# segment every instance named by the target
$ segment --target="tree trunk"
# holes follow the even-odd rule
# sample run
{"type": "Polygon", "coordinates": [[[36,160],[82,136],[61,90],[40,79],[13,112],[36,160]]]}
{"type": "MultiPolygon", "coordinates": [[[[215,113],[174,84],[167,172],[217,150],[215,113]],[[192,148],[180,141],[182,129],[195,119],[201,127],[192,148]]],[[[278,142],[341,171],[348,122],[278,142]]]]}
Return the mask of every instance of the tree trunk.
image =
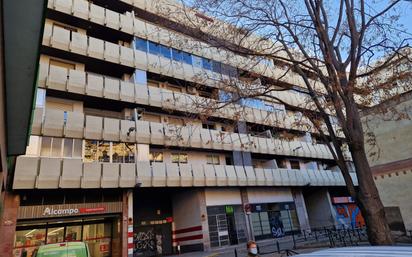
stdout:
{"type": "Polygon", "coordinates": [[[386,220],[384,208],[382,203],[369,166],[363,144],[361,139],[360,142],[352,144],[350,146],[353,159],[358,179],[359,189],[357,196],[357,203],[365,220],[366,224],[369,241],[372,245],[392,245],[393,243],[389,226],[386,220]]]}

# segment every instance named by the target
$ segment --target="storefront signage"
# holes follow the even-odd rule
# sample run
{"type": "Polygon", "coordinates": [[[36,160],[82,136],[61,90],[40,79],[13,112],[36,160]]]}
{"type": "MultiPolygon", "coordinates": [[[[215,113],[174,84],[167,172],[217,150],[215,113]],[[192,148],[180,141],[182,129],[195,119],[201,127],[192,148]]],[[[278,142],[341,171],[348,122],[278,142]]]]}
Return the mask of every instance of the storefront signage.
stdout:
{"type": "Polygon", "coordinates": [[[73,204],[51,205],[27,206],[20,206],[18,213],[18,219],[30,219],[34,218],[55,217],[73,216],[86,215],[103,214],[101,213],[122,213],[122,202],[105,202],[103,203],[89,203],[73,204]]]}
{"type": "Polygon", "coordinates": [[[79,214],[85,214],[92,213],[103,212],[105,211],[105,207],[85,208],[73,208],[61,209],[57,209],[46,207],[43,212],[43,216],[58,216],[60,215],[67,216],[79,214]]]}

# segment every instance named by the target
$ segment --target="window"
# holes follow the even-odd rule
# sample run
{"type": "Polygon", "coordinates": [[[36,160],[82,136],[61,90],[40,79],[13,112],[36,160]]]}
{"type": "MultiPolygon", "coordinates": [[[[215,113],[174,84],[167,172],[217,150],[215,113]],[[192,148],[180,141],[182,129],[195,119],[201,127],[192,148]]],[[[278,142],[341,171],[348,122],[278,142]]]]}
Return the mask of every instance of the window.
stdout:
{"type": "Polygon", "coordinates": [[[135,38],[135,48],[138,50],[142,51],[147,52],[147,40],[146,40],[139,38],[135,38]]]}
{"type": "Polygon", "coordinates": [[[198,56],[192,55],[192,60],[194,68],[195,67],[202,68],[203,64],[202,66],[202,58],[198,56]]]}
{"type": "Polygon", "coordinates": [[[287,160],[281,159],[277,159],[276,161],[278,168],[283,169],[287,168],[286,161],[287,160]]]}
{"type": "Polygon", "coordinates": [[[202,126],[202,128],[212,130],[216,130],[216,126],[215,124],[203,123],[202,126]]]}
{"type": "Polygon", "coordinates": [[[299,161],[294,160],[290,160],[291,169],[300,169],[300,165],[299,161]]]}
{"type": "Polygon", "coordinates": [[[171,157],[172,161],[172,163],[187,163],[188,161],[188,155],[185,153],[172,153],[171,157]]]}
{"type": "Polygon", "coordinates": [[[187,64],[192,65],[192,55],[186,52],[182,52],[182,54],[183,62],[187,64]]]}
{"type": "Polygon", "coordinates": [[[156,55],[160,54],[160,48],[159,44],[155,43],[151,41],[149,41],[149,53],[152,54],[156,55]]]}
{"type": "Polygon", "coordinates": [[[161,152],[151,152],[150,151],[149,156],[150,163],[155,162],[163,162],[163,153],[161,152]]]}
{"type": "Polygon", "coordinates": [[[221,71],[221,63],[214,61],[212,61],[212,71],[217,73],[221,73],[222,69],[221,71]]]}
{"type": "Polygon", "coordinates": [[[112,143],[112,162],[115,163],[134,163],[135,161],[135,144],[127,143],[112,143]]]}
{"type": "Polygon", "coordinates": [[[134,83],[142,85],[147,85],[147,75],[146,71],[142,70],[136,69],[134,75],[134,83]]]}
{"type": "Polygon", "coordinates": [[[223,102],[227,102],[231,101],[233,97],[232,95],[233,94],[222,90],[219,90],[219,101],[223,102]]]}
{"type": "Polygon", "coordinates": [[[202,62],[203,68],[208,70],[212,70],[212,61],[208,59],[204,58],[202,58],[202,62]]]}
{"type": "Polygon", "coordinates": [[[170,59],[171,57],[171,49],[165,46],[161,45],[160,46],[160,54],[164,57],[170,59]]]}
{"type": "Polygon", "coordinates": [[[36,107],[40,107],[44,108],[45,107],[46,95],[46,91],[45,89],[37,88],[36,97],[36,107]]]}
{"type": "Polygon", "coordinates": [[[175,49],[172,48],[172,59],[176,61],[181,62],[183,60],[183,56],[182,51],[175,49]]]}
{"type": "Polygon", "coordinates": [[[206,156],[207,162],[207,164],[219,165],[220,164],[220,160],[219,155],[208,155],[206,156]]]}

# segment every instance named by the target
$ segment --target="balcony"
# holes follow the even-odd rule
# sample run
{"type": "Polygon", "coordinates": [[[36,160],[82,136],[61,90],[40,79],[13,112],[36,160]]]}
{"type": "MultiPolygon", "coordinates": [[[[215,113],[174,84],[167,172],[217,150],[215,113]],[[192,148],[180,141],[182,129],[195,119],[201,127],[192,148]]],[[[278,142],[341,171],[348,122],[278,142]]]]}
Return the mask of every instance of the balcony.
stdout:
{"type": "MultiPolygon", "coordinates": [[[[80,159],[71,159],[19,156],[17,160],[16,165],[13,189],[35,189],[80,188],[132,188],[137,186],[142,187],[188,187],[267,186],[345,186],[341,173],[328,170],[303,170],[281,169],[267,169],[239,166],[190,164],[156,163],[152,165],[148,162],[141,161],[136,163],[112,163],[84,162],[80,159]]],[[[356,176],[351,174],[356,185],[357,183],[356,176]]]]}
{"type": "Polygon", "coordinates": [[[168,124],[152,122],[141,120],[133,121],[108,118],[86,115],[79,112],[67,112],[59,110],[49,109],[44,110],[37,107],[34,112],[32,131],[32,135],[60,137],[80,138],[98,140],[132,142],[144,144],[149,144],[222,150],[233,151],[241,151],[266,154],[290,156],[326,159],[333,159],[326,145],[309,143],[300,141],[289,141],[272,138],[268,138],[253,136],[249,134],[244,134],[205,129],[195,125],[180,126],[168,124]],[[136,128],[130,132],[130,128],[136,128]]]}
{"type": "MultiPolygon", "coordinates": [[[[74,93],[87,95],[134,103],[148,105],[173,110],[192,113],[198,113],[212,106],[218,106],[215,100],[189,94],[175,92],[162,88],[156,88],[141,84],[138,84],[92,73],[77,70],[67,69],[55,66],[49,66],[42,64],[40,70],[38,86],[47,88],[74,93]]],[[[231,119],[238,114],[240,115],[240,120],[271,126],[304,131],[308,131],[307,125],[303,127],[301,123],[310,124],[310,121],[295,122],[296,118],[283,112],[272,112],[249,107],[245,107],[235,104],[231,104],[227,106],[217,110],[210,115],[221,118],[231,119]]],[[[315,133],[312,128],[308,130],[315,133]]]]}
{"type": "MultiPolygon", "coordinates": [[[[232,66],[244,69],[247,68],[256,73],[269,77],[283,81],[292,85],[298,85],[305,87],[303,80],[298,75],[289,73],[285,75],[283,71],[279,69],[268,69],[265,64],[258,61],[254,61],[249,58],[239,56],[225,50],[212,47],[185,35],[166,29],[160,27],[136,18],[130,13],[120,14],[84,0],[48,0],[48,8],[80,18],[112,29],[119,30],[134,36],[142,38],[146,38],[154,42],[160,43],[169,46],[217,61],[220,61],[232,66]],[[189,42],[183,45],[182,42],[189,42]]],[[[56,48],[69,50],[81,54],[85,54],[85,42],[86,36],[79,36],[74,32],[73,43],[69,43],[70,46],[64,44],[60,47],[55,43],[56,48]]],[[[144,69],[144,67],[153,72],[161,72],[158,66],[163,66],[163,74],[167,74],[169,63],[158,60],[159,64],[155,66],[151,65],[146,65],[154,62],[150,55],[146,63],[137,62],[133,65],[128,59],[127,65],[135,66],[144,69]]],[[[88,41],[94,41],[88,54],[91,56],[96,56],[94,50],[99,50],[103,51],[103,44],[95,39],[91,39],[88,41]]],[[[148,2],[146,7],[145,1],[140,1],[124,0],[129,4],[133,5],[140,8],[145,8],[152,5],[148,2]]],[[[46,24],[43,44],[48,45],[48,39],[53,35],[52,30],[46,24]]],[[[174,74],[176,78],[193,80],[193,76],[184,76],[176,70],[180,67],[176,67],[174,74]]],[[[117,62],[118,58],[117,54],[114,56],[108,56],[107,60],[117,62]]],[[[61,40],[67,41],[67,36],[62,33],[56,32],[62,37],[61,40]]],[[[112,47],[108,44],[107,48],[112,48],[112,54],[116,52],[116,48],[112,47]]],[[[130,55],[124,53],[123,59],[130,55]]],[[[153,12],[153,8],[149,8],[149,11],[153,12]]],[[[101,58],[101,53],[96,55],[101,58]]],[[[107,50],[107,55],[111,50],[107,50]]],[[[58,41],[52,40],[56,43],[58,41]]],[[[312,83],[315,87],[315,83],[312,83]]]]}

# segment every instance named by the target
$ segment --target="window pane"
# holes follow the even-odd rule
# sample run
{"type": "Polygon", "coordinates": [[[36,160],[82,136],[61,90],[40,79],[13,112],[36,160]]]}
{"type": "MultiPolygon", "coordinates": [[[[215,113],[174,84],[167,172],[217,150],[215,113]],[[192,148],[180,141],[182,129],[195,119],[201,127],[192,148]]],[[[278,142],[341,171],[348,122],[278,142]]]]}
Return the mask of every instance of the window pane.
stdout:
{"type": "Polygon", "coordinates": [[[160,46],[160,52],[163,57],[168,58],[170,59],[171,57],[171,49],[165,46],[161,45],[160,46]]]}
{"type": "Polygon", "coordinates": [[[73,156],[73,157],[77,157],[80,158],[82,154],[82,140],[80,139],[74,139],[73,156]]]}
{"type": "Polygon", "coordinates": [[[181,154],[183,153],[179,154],[179,162],[182,163],[187,163],[188,161],[188,155],[185,153],[181,154]]]}
{"type": "Polygon", "coordinates": [[[197,56],[194,56],[193,54],[192,58],[193,62],[193,66],[200,68],[202,68],[202,58],[197,56]]]}
{"type": "Polygon", "coordinates": [[[157,55],[160,53],[160,49],[159,44],[149,41],[149,53],[157,55]]]}
{"type": "Polygon", "coordinates": [[[135,48],[138,50],[142,51],[147,52],[147,41],[143,39],[139,38],[135,38],[135,48]]]}
{"type": "Polygon", "coordinates": [[[179,154],[175,153],[171,155],[172,163],[178,163],[179,161],[179,154]]]}
{"type": "Polygon", "coordinates": [[[101,162],[110,162],[110,143],[105,141],[100,141],[98,147],[98,161],[101,162]]]}
{"type": "Polygon", "coordinates": [[[290,163],[291,165],[291,169],[300,169],[300,165],[299,161],[292,161],[291,159],[290,163]]]}
{"type": "Polygon", "coordinates": [[[22,230],[16,231],[15,236],[15,243],[14,248],[15,246],[15,251],[13,256],[21,256],[22,251],[23,252],[27,255],[24,256],[33,256],[34,251],[39,247],[37,246],[44,245],[45,243],[46,233],[46,229],[42,229],[38,228],[40,229],[34,229],[22,230]]]}
{"type": "Polygon", "coordinates": [[[125,163],[134,163],[135,161],[136,145],[131,143],[125,143],[125,163]]]}
{"type": "Polygon", "coordinates": [[[93,140],[85,140],[85,148],[84,161],[89,162],[96,161],[97,159],[97,141],[93,140]]]}
{"type": "Polygon", "coordinates": [[[80,241],[81,239],[81,232],[82,226],[80,225],[76,226],[67,226],[66,229],[65,241],[80,241]]]}
{"type": "Polygon", "coordinates": [[[53,138],[52,143],[52,152],[51,156],[54,157],[61,157],[62,141],[63,141],[62,138],[53,138]]]}
{"type": "Polygon", "coordinates": [[[64,227],[60,227],[56,228],[49,228],[47,234],[47,244],[57,243],[60,242],[64,242],[64,227]]]}
{"type": "Polygon", "coordinates": [[[45,107],[46,92],[45,89],[37,88],[36,99],[36,107],[45,107]]]}
{"type": "Polygon", "coordinates": [[[136,68],[134,75],[134,83],[143,85],[147,85],[147,75],[146,71],[141,70],[137,69],[136,68]]]}
{"type": "Polygon", "coordinates": [[[124,154],[125,150],[123,149],[125,148],[124,143],[113,143],[112,145],[112,149],[113,153],[112,158],[113,163],[121,163],[123,162],[124,154]]]}
{"type": "Polygon", "coordinates": [[[183,57],[182,53],[181,51],[176,49],[172,49],[172,56],[173,60],[181,62],[179,61],[182,61],[183,57]]]}
{"type": "Polygon", "coordinates": [[[149,160],[152,162],[163,162],[163,153],[161,152],[150,152],[149,155],[149,160]]]}
{"type": "Polygon", "coordinates": [[[40,155],[43,156],[50,156],[51,150],[51,139],[53,138],[49,137],[43,137],[42,140],[41,147],[41,151],[40,155]]]}
{"type": "Polygon", "coordinates": [[[68,138],[64,139],[64,148],[63,157],[72,157],[73,147],[73,139],[66,139],[68,138]]]}
{"type": "Polygon", "coordinates": [[[204,58],[202,58],[202,62],[204,70],[205,69],[212,70],[212,61],[208,59],[204,58]]]}
{"type": "Polygon", "coordinates": [[[191,54],[190,54],[186,52],[182,52],[183,60],[183,62],[188,64],[191,65],[192,65],[192,58],[191,54]]]}
{"type": "Polygon", "coordinates": [[[219,62],[213,61],[212,64],[212,70],[217,73],[221,73],[221,64],[219,62]]]}

